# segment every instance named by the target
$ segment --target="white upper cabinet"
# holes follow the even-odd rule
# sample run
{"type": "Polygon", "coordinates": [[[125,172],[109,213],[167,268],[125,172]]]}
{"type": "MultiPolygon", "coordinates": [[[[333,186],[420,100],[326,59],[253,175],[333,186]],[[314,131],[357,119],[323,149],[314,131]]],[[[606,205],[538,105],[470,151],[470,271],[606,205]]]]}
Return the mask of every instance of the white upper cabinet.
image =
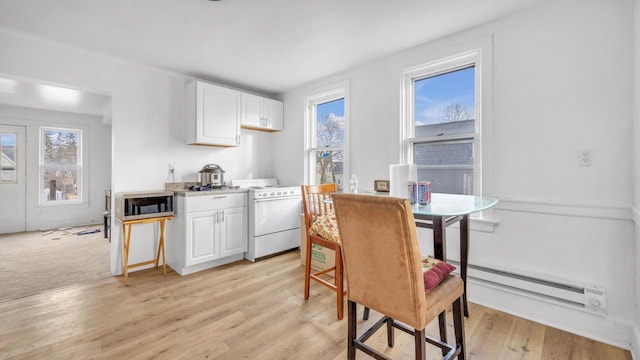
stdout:
{"type": "Polygon", "coordinates": [[[242,118],[241,123],[243,128],[270,131],[278,131],[283,130],[283,102],[245,93],[242,93],[242,118]]]}
{"type": "Polygon", "coordinates": [[[190,144],[224,146],[240,146],[240,129],[241,95],[239,91],[198,81],[193,81],[186,85],[185,91],[186,95],[186,142],[190,144]]]}

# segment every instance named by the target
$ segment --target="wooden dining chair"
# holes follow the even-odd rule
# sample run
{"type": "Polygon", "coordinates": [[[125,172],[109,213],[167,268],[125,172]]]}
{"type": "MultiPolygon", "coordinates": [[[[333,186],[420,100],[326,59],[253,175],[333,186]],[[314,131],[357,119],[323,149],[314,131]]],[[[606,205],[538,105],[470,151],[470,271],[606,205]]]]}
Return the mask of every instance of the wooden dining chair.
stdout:
{"type": "Polygon", "coordinates": [[[309,234],[313,224],[318,221],[328,222],[333,215],[333,206],[324,200],[331,198],[331,194],[338,192],[337,184],[333,183],[332,184],[312,185],[301,185],[302,193],[305,223],[306,227],[306,241],[304,298],[308,300],[310,292],[310,281],[313,280],[335,291],[337,295],[337,316],[340,321],[343,317],[344,311],[344,297],[345,293],[343,280],[342,261],[342,252],[336,229],[335,236],[328,235],[322,236],[317,233],[309,234]],[[320,271],[314,271],[311,266],[312,248],[314,244],[335,251],[335,265],[320,271]],[[333,284],[322,276],[329,273],[334,271],[334,280],[333,284]]]}
{"type": "Polygon", "coordinates": [[[357,349],[375,358],[387,359],[382,353],[366,345],[365,341],[377,330],[386,324],[388,346],[394,346],[394,327],[415,336],[415,359],[426,359],[426,342],[440,347],[446,360],[456,357],[463,360],[465,356],[464,320],[462,310],[463,283],[460,277],[448,274],[454,267],[438,260],[421,258],[412,210],[406,199],[356,194],[333,194],[333,199],[341,243],[346,279],[349,285],[347,289],[348,315],[348,359],[355,359],[357,349]],[[425,327],[436,317],[452,305],[455,335],[455,344],[451,345],[425,335],[425,327]],[[381,319],[357,338],[356,303],[369,307],[383,315],[381,319]],[[437,275],[439,281],[433,282],[433,275],[437,275]]]}

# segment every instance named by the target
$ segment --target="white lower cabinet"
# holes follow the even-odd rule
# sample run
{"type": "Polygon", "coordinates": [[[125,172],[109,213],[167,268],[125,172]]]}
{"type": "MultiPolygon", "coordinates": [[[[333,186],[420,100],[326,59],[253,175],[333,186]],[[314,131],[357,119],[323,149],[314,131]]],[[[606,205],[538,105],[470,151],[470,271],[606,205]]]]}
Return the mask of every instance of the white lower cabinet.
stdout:
{"type": "Polygon", "coordinates": [[[177,197],[175,230],[172,239],[168,264],[177,272],[183,275],[243,259],[248,244],[247,193],[229,194],[185,197],[181,195],[177,197]]]}

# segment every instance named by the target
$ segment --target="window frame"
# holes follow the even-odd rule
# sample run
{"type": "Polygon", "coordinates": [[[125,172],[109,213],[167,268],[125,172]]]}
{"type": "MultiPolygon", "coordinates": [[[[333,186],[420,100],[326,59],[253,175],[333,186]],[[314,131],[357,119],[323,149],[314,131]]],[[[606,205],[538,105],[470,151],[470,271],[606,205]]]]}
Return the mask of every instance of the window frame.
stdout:
{"type": "Polygon", "coordinates": [[[54,206],[75,205],[84,204],[84,200],[86,195],[85,183],[86,171],[84,156],[85,150],[85,130],[78,127],[74,128],[50,126],[39,126],[39,133],[38,164],[39,169],[38,182],[37,188],[38,190],[38,200],[39,206],[54,206]],[[78,176],[77,189],[78,198],[70,200],[45,200],[41,186],[44,184],[44,170],[46,165],[44,163],[44,135],[46,131],[74,132],[78,132],[78,140],[77,147],[78,155],[76,161],[76,165],[68,167],[76,167],[78,176]]]}
{"type": "Polygon", "coordinates": [[[339,150],[343,150],[343,191],[344,189],[344,183],[350,178],[349,143],[349,111],[350,107],[349,90],[349,82],[347,81],[331,85],[315,91],[305,99],[305,126],[304,130],[305,134],[304,149],[304,180],[305,184],[316,184],[315,156],[318,151],[339,150]],[[343,117],[344,125],[344,142],[342,147],[323,147],[321,148],[316,146],[317,114],[315,110],[318,104],[319,105],[340,99],[344,99],[344,113],[343,117]]]}
{"type": "Polygon", "coordinates": [[[473,141],[474,169],[473,194],[479,196],[483,195],[483,170],[482,166],[483,152],[482,141],[483,117],[483,93],[482,89],[483,81],[483,68],[481,60],[482,56],[480,48],[470,51],[443,58],[405,70],[402,74],[402,117],[401,115],[403,133],[402,142],[401,163],[413,163],[414,155],[413,151],[415,144],[422,143],[426,144],[456,141],[473,141]],[[449,73],[464,69],[474,66],[475,86],[475,105],[474,134],[459,134],[436,137],[415,137],[414,98],[414,86],[416,81],[449,73]]]}

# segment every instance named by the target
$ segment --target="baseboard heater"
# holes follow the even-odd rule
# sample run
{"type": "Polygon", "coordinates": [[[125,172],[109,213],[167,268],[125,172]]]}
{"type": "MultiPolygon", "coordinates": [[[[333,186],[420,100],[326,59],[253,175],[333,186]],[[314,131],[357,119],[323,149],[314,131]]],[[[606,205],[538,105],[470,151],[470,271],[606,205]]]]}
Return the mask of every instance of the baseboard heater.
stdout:
{"type": "MultiPolygon", "coordinates": [[[[606,290],[596,287],[590,287],[571,285],[551,281],[482,266],[469,264],[467,272],[468,280],[473,280],[503,289],[509,291],[519,293],[577,308],[582,309],[602,315],[606,315],[606,290]]],[[[446,261],[456,266],[458,275],[460,266],[459,262],[451,260],[446,261]]]]}

